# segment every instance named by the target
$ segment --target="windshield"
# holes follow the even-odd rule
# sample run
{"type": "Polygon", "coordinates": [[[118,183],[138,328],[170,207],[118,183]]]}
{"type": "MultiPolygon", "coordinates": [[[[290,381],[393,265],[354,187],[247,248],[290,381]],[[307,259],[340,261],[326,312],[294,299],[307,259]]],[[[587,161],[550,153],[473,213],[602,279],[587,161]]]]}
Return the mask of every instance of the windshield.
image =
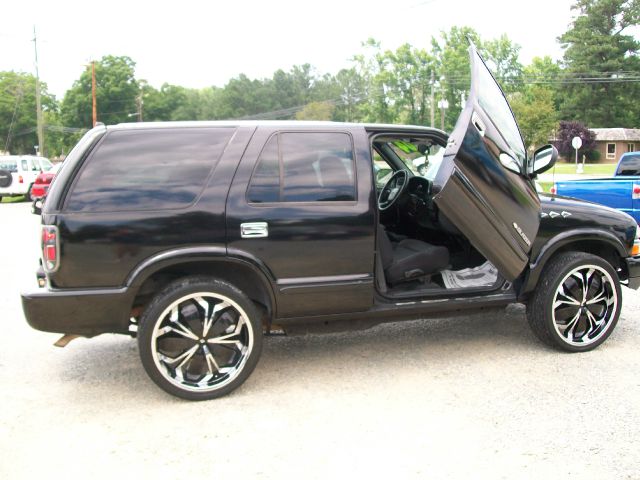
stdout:
{"type": "Polygon", "coordinates": [[[511,148],[521,172],[524,171],[523,167],[526,161],[526,150],[519,129],[509,105],[503,93],[484,62],[478,62],[477,80],[477,84],[476,88],[479,104],[489,117],[511,148]]]}
{"type": "Polygon", "coordinates": [[[445,148],[437,144],[431,144],[426,148],[420,148],[420,144],[416,141],[402,140],[388,141],[387,144],[408,169],[416,176],[421,176],[433,181],[443,159],[445,148]]]}
{"type": "Polygon", "coordinates": [[[50,171],[53,166],[53,165],[47,158],[41,157],[39,159],[42,171],[50,171]]]}

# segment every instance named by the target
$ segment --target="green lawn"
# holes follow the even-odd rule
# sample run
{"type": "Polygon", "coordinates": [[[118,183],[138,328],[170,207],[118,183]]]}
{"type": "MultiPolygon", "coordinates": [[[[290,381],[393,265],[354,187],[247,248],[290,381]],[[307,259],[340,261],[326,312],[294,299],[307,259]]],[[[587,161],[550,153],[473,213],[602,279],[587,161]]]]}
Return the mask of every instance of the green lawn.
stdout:
{"type": "Polygon", "coordinates": [[[25,197],[23,196],[18,196],[16,197],[3,197],[0,201],[0,203],[12,203],[21,202],[25,200],[25,197]]]}
{"type": "MultiPolygon", "coordinates": [[[[587,175],[603,175],[611,176],[614,174],[616,163],[591,164],[585,163],[583,173],[587,175]]],[[[575,163],[557,163],[554,168],[544,173],[550,173],[554,172],[558,174],[576,174],[576,167],[575,163]]]]}

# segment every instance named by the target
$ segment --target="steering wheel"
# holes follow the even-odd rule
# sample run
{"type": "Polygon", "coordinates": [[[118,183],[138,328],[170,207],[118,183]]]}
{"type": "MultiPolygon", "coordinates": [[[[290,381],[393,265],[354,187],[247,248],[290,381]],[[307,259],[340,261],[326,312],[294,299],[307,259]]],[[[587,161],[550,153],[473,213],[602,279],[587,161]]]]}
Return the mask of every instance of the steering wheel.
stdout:
{"type": "Polygon", "coordinates": [[[378,199],[378,206],[380,211],[385,211],[395,204],[407,188],[408,182],[408,173],[404,170],[397,170],[387,182],[380,192],[378,199]]]}

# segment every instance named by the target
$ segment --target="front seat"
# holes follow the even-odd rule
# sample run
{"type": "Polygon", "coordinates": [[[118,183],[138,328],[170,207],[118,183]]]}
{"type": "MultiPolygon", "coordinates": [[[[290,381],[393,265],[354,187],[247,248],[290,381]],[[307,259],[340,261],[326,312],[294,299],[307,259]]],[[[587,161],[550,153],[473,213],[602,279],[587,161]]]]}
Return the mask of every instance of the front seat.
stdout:
{"type": "Polygon", "coordinates": [[[435,246],[416,239],[405,239],[395,243],[390,240],[383,226],[379,224],[377,237],[379,253],[381,257],[382,265],[387,283],[392,285],[416,279],[437,273],[449,265],[449,253],[447,248],[442,246],[435,246]]]}

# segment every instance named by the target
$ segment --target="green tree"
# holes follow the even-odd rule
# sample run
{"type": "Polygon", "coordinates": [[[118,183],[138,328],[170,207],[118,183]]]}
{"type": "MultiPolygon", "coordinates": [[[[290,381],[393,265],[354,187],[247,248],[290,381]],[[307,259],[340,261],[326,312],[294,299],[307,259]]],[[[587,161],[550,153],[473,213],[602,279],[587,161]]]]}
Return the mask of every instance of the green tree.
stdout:
{"type": "Polygon", "coordinates": [[[625,81],[625,77],[636,76],[640,73],[640,61],[638,54],[640,43],[629,33],[629,28],[638,24],[640,20],[640,0],[578,0],[572,7],[578,14],[568,31],[559,38],[563,48],[566,79],[561,107],[562,118],[581,121],[593,127],[640,126],[640,105],[637,100],[640,95],[640,85],[636,82],[625,81]]]}
{"type": "Polygon", "coordinates": [[[176,114],[187,102],[187,89],[183,87],[172,85],[166,83],[158,90],[145,83],[140,82],[143,102],[143,121],[166,121],[177,120],[176,114]]]}
{"type": "Polygon", "coordinates": [[[525,144],[531,149],[547,144],[557,126],[557,113],[553,101],[553,94],[549,89],[539,88],[533,94],[517,92],[510,96],[510,103],[519,125],[525,144]]]}
{"type": "MultiPolygon", "coordinates": [[[[141,92],[140,86],[134,75],[135,62],[126,56],[113,56],[109,55],[96,62],[96,83],[97,113],[98,121],[108,124],[133,121],[138,111],[141,92]]],[[[91,69],[87,68],[80,77],[66,93],[62,105],[62,120],[66,126],[88,128],[92,127],[92,78],[91,69]]]]}
{"type": "Polygon", "coordinates": [[[549,57],[540,58],[536,57],[529,66],[525,67],[522,72],[523,85],[520,86],[520,91],[508,95],[510,104],[513,110],[519,125],[526,145],[531,149],[547,144],[557,127],[558,117],[557,106],[557,90],[555,82],[560,77],[560,67],[549,57]]]}
{"type": "Polygon", "coordinates": [[[481,49],[492,72],[507,94],[520,90],[521,79],[523,72],[523,67],[519,60],[519,56],[520,46],[511,42],[505,34],[496,39],[483,42],[481,49]]]}
{"type": "MultiPolygon", "coordinates": [[[[480,38],[476,31],[468,27],[452,27],[449,32],[442,32],[439,40],[432,38],[432,51],[437,61],[436,88],[436,103],[445,100],[449,107],[445,111],[444,129],[448,132],[452,130],[463,106],[462,100],[466,98],[470,85],[470,72],[468,48],[470,40],[479,47],[480,38]]],[[[440,127],[440,122],[436,120],[436,125],[440,127]]],[[[440,114],[435,116],[439,118],[440,114]]]]}
{"type": "MultiPolygon", "coordinates": [[[[36,101],[35,97],[36,87],[36,80],[33,75],[26,73],[0,72],[0,150],[4,150],[19,154],[35,154],[34,145],[38,144],[37,136],[36,101]]],[[[58,109],[58,104],[54,96],[48,93],[46,84],[41,81],[41,100],[45,122],[54,119],[58,109]]],[[[45,131],[45,156],[50,151],[49,147],[54,146],[55,140],[45,131]]]]}
{"type": "Polygon", "coordinates": [[[301,110],[295,114],[296,120],[310,120],[327,121],[332,119],[334,109],[334,105],[326,101],[324,102],[312,102],[308,104],[301,110]]]}
{"type": "Polygon", "coordinates": [[[366,90],[365,79],[354,67],[340,70],[335,77],[339,93],[339,98],[334,115],[334,119],[340,121],[355,122],[364,120],[364,115],[362,105],[366,90]]]}
{"type": "Polygon", "coordinates": [[[365,51],[361,54],[355,55],[352,59],[356,73],[363,79],[364,90],[362,94],[362,120],[370,122],[387,123],[393,123],[397,117],[396,105],[391,100],[388,94],[394,81],[393,75],[388,68],[389,58],[381,49],[381,44],[372,37],[362,44],[365,51]]]}
{"type": "Polygon", "coordinates": [[[394,52],[389,51],[385,54],[388,61],[388,66],[390,74],[390,89],[388,94],[396,105],[399,116],[396,120],[405,123],[421,125],[427,125],[430,121],[430,101],[431,79],[435,77],[435,59],[426,50],[416,49],[405,43],[394,52]]]}
{"type": "Polygon", "coordinates": [[[462,108],[470,86],[469,41],[473,42],[479,50],[487,64],[505,92],[513,92],[518,90],[522,71],[522,66],[518,60],[519,46],[514,44],[504,35],[497,39],[483,42],[475,30],[469,27],[452,27],[449,32],[442,32],[440,40],[432,38],[432,50],[436,60],[437,101],[442,99],[446,100],[448,107],[445,113],[445,130],[449,131],[453,128],[462,108]]]}

